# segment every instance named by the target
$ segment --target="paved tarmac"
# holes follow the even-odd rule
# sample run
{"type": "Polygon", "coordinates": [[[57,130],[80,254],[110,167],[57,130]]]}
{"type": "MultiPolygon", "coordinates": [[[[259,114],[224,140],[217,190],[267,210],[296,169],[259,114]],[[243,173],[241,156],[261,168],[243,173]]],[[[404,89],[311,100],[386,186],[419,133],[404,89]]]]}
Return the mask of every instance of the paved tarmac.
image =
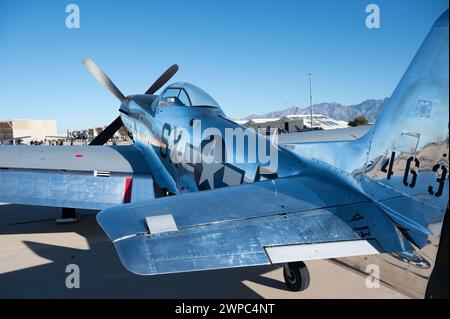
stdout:
{"type": "Polygon", "coordinates": [[[79,223],[59,225],[54,222],[58,210],[54,208],[0,204],[0,298],[299,298],[408,298],[383,284],[377,289],[368,289],[365,285],[365,276],[353,270],[330,261],[316,261],[307,263],[311,276],[311,283],[309,289],[303,292],[291,292],[286,289],[283,281],[282,266],[268,266],[144,277],[131,274],[122,267],[114,248],[95,220],[96,211],[81,211],[82,218],[79,223]],[[68,275],[65,271],[68,264],[77,264],[80,269],[80,288],[67,289],[65,282],[68,275]]]}

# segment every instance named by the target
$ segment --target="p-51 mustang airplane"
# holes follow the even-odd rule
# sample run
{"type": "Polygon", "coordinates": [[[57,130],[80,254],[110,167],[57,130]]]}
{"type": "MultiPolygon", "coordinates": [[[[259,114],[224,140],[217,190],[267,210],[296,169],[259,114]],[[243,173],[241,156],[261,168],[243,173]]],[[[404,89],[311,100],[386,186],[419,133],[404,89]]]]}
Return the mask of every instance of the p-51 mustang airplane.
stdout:
{"type": "MultiPolygon", "coordinates": [[[[303,262],[307,260],[363,256],[387,253],[398,263],[390,262],[389,266],[428,279],[433,267],[448,199],[449,146],[448,117],[449,113],[448,86],[448,10],[439,17],[371,130],[358,140],[314,143],[291,142],[277,146],[272,139],[242,127],[227,118],[215,100],[196,86],[182,82],[170,85],[159,95],[154,94],[177,72],[178,66],[171,66],[144,94],[125,96],[89,58],[83,61],[89,71],[120,100],[120,115],[87,147],[0,146],[0,202],[101,210],[96,219],[114,244],[124,266],[135,274],[148,275],[271,264],[285,264],[284,273],[287,286],[295,291],[305,289],[309,282],[308,272],[303,262]],[[127,146],[103,146],[122,125],[132,134],[134,144],[127,146]],[[415,267],[426,270],[425,274],[416,271],[415,267]],[[229,132],[236,134],[227,139],[229,132]]],[[[385,280],[405,289],[410,282],[407,274],[385,280]]]]}

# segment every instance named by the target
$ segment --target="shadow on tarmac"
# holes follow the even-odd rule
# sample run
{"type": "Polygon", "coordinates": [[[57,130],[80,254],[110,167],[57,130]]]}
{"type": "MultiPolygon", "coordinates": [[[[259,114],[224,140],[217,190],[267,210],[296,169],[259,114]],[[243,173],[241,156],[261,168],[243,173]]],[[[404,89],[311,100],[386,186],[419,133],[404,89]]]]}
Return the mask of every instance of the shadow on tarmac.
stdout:
{"type": "MultiPolygon", "coordinates": [[[[121,264],[114,247],[95,220],[96,211],[78,211],[82,217],[80,223],[59,225],[54,222],[58,211],[54,208],[14,205],[1,205],[0,210],[0,236],[7,235],[52,234],[57,237],[66,233],[76,233],[87,241],[89,249],[73,248],[47,244],[26,240],[21,240],[35,255],[47,259],[48,263],[0,274],[0,298],[263,298],[242,281],[248,281],[279,290],[286,290],[284,282],[261,276],[268,272],[279,268],[279,266],[265,266],[154,276],[138,276],[127,271],[121,264]],[[68,264],[77,264],[80,268],[80,289],[69,289],[64,285],[68,275],[65,271],[68,264]]],[[[2,259],[0,254],[0,262],[9,262],[2,259]]],[[[74,234],[69,237],[78,240],[74,234]]],[[[27,264],[25,259],[23,264],[27,264]]]]}

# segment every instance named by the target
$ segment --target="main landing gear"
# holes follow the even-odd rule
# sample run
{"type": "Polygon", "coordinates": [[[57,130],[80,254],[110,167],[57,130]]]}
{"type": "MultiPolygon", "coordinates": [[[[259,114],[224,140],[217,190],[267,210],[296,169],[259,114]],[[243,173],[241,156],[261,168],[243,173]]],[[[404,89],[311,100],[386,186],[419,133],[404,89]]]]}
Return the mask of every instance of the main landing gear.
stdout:
{"type": "Polygon", "coordinates": [[[309,286],[310,280],[310,276],[309,272],[305,263],[300,261],[301,262],[294,262],[288,263],[284,265],[283,273],[286,286],[293,291],[301,291],[306,290],[309,286]]]}
{"type": "Polygon", "coordinates": [[[59,209],[59,216],[56,220],[56,223],[61,224],[74,223],[79,221],[80,219],[78,215],[76,214],[76,210],[73,208],[64,208],[64,207],[59,209]]]}

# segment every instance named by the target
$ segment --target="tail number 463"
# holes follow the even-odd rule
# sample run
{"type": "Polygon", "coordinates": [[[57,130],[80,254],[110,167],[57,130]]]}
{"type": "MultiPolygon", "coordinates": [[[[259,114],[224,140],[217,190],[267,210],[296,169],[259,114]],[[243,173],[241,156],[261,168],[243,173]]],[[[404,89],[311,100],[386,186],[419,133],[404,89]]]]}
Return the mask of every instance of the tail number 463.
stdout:
{"type": "MultiPolygon", "coordinates": [[[[414,188],[417,183],[418,174],[418,170],[420,166],[420,160],[414,157],[407,158],[403,179],[403,184],[407,187],[414,188]]],[[[437,185],[432,185],[428,186],[428,193],[437,197],[440,197],[443,193],[445,182],[448,172],[447,167],[439,163],[433,166],[432,171],[436,173],[437,178],[436,179],[437,185]]],[[[387,179],[390,180],[393,174],[393,166],[395,159],[396,152],[392,152],[390,158],[385,160],[386,161],[382,164],[381,171],[387,174],[387,179]]],[[[443,154],[443,157],[447,157],[447,154],[443,154]]]]}

